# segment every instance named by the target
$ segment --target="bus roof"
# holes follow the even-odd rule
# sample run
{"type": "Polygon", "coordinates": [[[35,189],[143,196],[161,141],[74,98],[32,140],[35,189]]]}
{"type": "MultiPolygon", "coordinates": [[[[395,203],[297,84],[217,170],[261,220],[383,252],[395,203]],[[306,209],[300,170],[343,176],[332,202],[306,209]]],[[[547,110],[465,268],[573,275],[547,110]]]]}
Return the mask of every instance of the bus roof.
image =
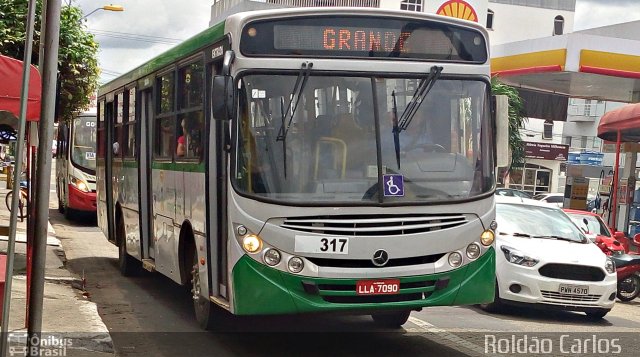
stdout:
{"type": "Polygon", "coordinates": [[[421,13],[409,11],[373,8],[347,7],[332,7],[310,8],[292,8],[246,11],[230,15],[227,19],[214,25],[132,70],[111,81],[100,87],[98,97],[122,87],[153,73],[181,59],[189,56],[223,38],[225,34],[225,25],[228,24],[230,28],[236,28],[249,21],[260,19],[312,15],[327,15],[336,14],[357,16],[370,15],[384,15],[406,19],[412,18],[450,23],[472,28],[480,32],[488,40],[487,30],[482,26],[474,22],[440,15],[421,13]]]}

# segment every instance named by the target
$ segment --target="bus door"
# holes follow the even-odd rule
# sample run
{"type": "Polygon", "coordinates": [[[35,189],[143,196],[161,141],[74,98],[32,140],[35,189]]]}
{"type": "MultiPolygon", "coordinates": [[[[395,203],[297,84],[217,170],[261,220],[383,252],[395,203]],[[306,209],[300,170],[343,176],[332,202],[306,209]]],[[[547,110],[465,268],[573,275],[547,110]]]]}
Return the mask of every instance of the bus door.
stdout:
{"type": "Polygon", "coordinates": [[[68,176],[68,167],[67,167],[69,159],[66,149],[69,136],[67,132],[67,126],[66,122],[60,122],[57,129],[56,159],[56,188],[59,205],[62,206],[65,199],[67,190],[66,179],[68,176]]]}
{"type": "MultiPolygon", "coordinates": [[[[123,169],[123,153],[125,144],[123,140],[124,125],[124,91],[116,94],[114,110],[115,114],[113,120],[110,122],[113,124],[111,130],[112,136],[111,155],[111,176],[112,188],[110,198],[112,198],[111,204],[109,206],[112,211],[110,215],[112,216],[115,223],[115,204],[119,202],[122,204],[121,195],[121,191],[123,188],[125,176],[123,169]]],[[[116,228],[114,222],[114,228],[116,228]]]]}
{"type": "MultiPolygon", "coordinates": [[[[104,120],[103,124],[105,129],[103,134],[107,137],[103,139],[107,144],[104,152],[105,154],[105,169],[103,182],[105,182],[104,193],[105,191],[104,199],[106,202],[106,217],[107,221],[106,230],[106,235],[109,241],[115,242],[115,223],[113,193],[112,170],[113,150],[112,152],[113,142],[114,108],[114,101],[106,102],[104,116],[104,120]]],[[[105,231],[103,227],[103,232],[105,231]]]]}
{"type": "Polygon", "coordinates": [[[138,151],[139,155],[139,171],[138,173],[140,181],[140,215],[139,215],[142,238],[142,259],[152,259],[156,257],[155,252],[154,239],[151,239],[152,217],[150,208],[151,196],[151,173],[148,167],[151,159],[151,146],[149,141],[152,136],[151,128],[152,128],[151,122],[153,117],[152,92],[151,88],[140,91],[140,117],[139,124],[140,138],[138,151]]]}
{"type": "MultiPolygon", "coordinates": [[[[227,173],[225,168],[227,164],[226,153],[224,149],[225,141],[224,131],[229,129],[230,123],[209,118],[208,123],[209,136],[208,145],[207,168],[205,182],[205,188],[207,200],[207,225],[210,267],[209,280],[210,291],[213,296],[220,296],[226,299],[228,298],[227,290],[228,286],[227,277],[227,232],[225,223],[227,198],[226,191],[226,177],[227,173]]],[[[209,64],[207,72],[207,83],[212,83],[211,77],[220,72],[222,61],[209,64]]],[[[211,101],[220,100],[211,96],[212,92],[211,86],[207,86],[208,91],[206,107],[211,107],[211,101]]]]}

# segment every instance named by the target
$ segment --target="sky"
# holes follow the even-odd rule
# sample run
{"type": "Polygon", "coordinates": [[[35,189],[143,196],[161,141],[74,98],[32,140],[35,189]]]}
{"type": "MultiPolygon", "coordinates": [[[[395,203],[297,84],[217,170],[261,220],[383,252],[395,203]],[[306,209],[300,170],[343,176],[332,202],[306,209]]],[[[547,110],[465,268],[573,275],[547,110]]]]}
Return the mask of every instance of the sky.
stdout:
{"type": "MultiPolygon", "coordinates": [[[[88,30],[96,35],[96,40],[100,44],[99,61],[102,71],[100,82],[104,83],[132,69],[181,42],[202,31],[208,26],[213,0],[63,0],[64,4],[70,1],[75,5],[81,7],[86,15],[97,8],[110,4],[123,5],[124,12],[115,12],[100,10],[88,16],[85,22],[88,30]]],[[[640,20],[640,0],[576,0],[576,11],[574,21],[574,30],[578,30],[637,20],[640,20]]]]}
{"type": "MultiPolygon", "coordinates": [[[[85,23],[89,32],[94,33],[96,40],[100,44],[99,57],[99,63],[102,70],[100,82],[105,83],[130,70],[207,28],[209,24],[212,0],[71,0],[72,4],[81,8],[85,14],[109,4],[120,5],[124,7],[124,11],[118,12],[99,10],[87,17],[85,23]]],[[[70,0],[63,0],[63,5],[67,4],[70,0]]]]}

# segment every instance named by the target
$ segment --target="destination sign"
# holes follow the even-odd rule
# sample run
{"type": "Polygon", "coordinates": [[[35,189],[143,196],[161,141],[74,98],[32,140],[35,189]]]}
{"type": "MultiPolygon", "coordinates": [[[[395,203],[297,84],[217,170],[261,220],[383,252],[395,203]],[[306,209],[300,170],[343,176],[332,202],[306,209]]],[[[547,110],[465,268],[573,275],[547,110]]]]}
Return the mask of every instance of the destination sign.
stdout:
{"type": "Polygon", "coordinates": [[[249,56],[300,56],[323,57],[393,57],[443,61],[485,63],[487,59],[486,43],[483,35],[475,29],[428,20],[408,20],[382,17],[378,18],[347,16],[343,17],[282,19],[250,23],[243,30],[240,46],[242,54],[249,56]]]}

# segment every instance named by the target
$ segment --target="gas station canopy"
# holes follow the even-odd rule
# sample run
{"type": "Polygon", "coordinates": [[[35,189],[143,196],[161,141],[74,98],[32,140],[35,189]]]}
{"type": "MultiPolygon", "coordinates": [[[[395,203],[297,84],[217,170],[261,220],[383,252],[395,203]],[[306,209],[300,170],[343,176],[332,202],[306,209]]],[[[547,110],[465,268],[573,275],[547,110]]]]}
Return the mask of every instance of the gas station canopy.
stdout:
{"type": "Polygon", "coordinates": [[[516,87],[571,97],[621,102],[640,102],[640,21],[581,31],[563,35],[515,42],[492,46],[491,70],[493,75],[497,75],[503,83],[516,87]]]}

